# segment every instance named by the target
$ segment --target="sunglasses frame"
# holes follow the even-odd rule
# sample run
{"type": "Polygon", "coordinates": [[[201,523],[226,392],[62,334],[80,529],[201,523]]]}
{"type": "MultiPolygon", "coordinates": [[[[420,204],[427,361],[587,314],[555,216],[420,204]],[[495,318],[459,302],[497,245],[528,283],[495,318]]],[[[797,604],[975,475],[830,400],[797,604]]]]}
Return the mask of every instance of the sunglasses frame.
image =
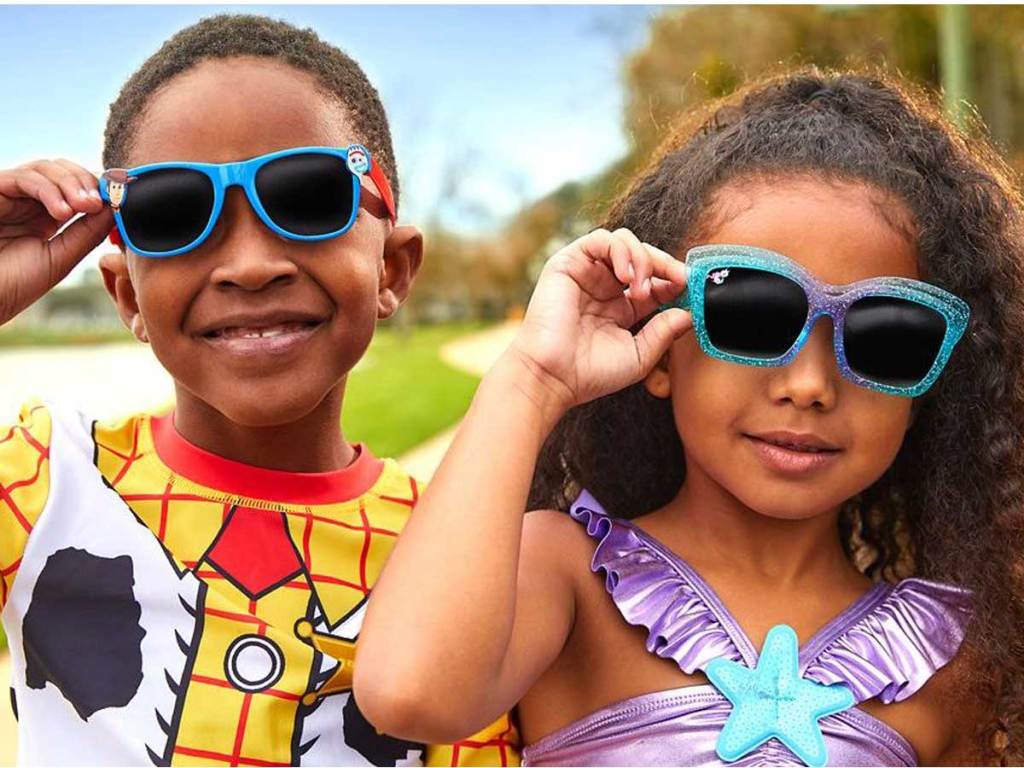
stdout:
{"type": "Polygon", "coordinates": [[[818,319],[824,315],[833,318],[833,343],[837,365],[843,376],[857,384],[882,393],[918,398],[932,386],[944,368],[968,324],[971,309],[962,299],[934,285],[922,281],[896,276],[876,277],[839,285],[821,282],[800,264],[777,252],[753,246],[714,244],[694,247],[687,252],[685,262],[690,267],[687,287],[678,299],[662,308],[677,307],[691,311],[694,330],[702,351],[711,357],[735,363],[765,367],[783,366],[793,361],[804,345],[818,319]],[[714,270],[741,267],[771,272],[790,279],[802,287],[808,301],[808,316],[796,340],[782,356],[767,359],[743,356],[718,350],[711,341],[704,319],[704,293],[706,281],[714,270]],[[899,387],[867,379],[853,371],[846,357],[843,338],[846,313],[853,302],[866,297],[895,297],[923,305],[939,313],[946,321],[945,336],[931,368],[922,380],[913,386],[899,387]]]}
{"type": "Polygon", "coordinates": [[[100,176],[99,189],[102,200],[112,205],[117,226],[111,233],[111,240],[117,245],[123,245],[139,255],[151,258],[167,258],[186,253],[200,246],[213,230],[221,214],[228,186],[242,186],[250,205],[262,221],[274,232],[289,239],[301,241],[320,241],[340,236],[349,230],[355,222],[360,204],[361,178],[364,174],[374,182],[386,207],[392,224],[397,219],[392,191],[386,175],[365,146],[354,144],[347,147],[312,146],[291,148],[262,155],[241,161],[216,164],[195,162],[163,162],[144,165],[129,169],[110,169],[100,176]],[[353,200],[351,216],[344,226],[331,232],[317,235],[302,235],[286,231],[272,220],[263,206],[256,188],[256,175],[264,165],[284,157],[304,154],[322,154],[338,157],[344,160],[351,176],[353,200]],[[206,176],[211,182],[214,198],[209,219],[200,235],[188,244],[169,251],[148,251],[137,247],[128,235],[120,210],[120,205],[128,194],[134,178],[149,172],[163,169],[182,169],[196,171],[206,176]],[[118,175],[126,179],[121,197],[115,205],[111,198],[111,184],[116,184],[118,175]]]}

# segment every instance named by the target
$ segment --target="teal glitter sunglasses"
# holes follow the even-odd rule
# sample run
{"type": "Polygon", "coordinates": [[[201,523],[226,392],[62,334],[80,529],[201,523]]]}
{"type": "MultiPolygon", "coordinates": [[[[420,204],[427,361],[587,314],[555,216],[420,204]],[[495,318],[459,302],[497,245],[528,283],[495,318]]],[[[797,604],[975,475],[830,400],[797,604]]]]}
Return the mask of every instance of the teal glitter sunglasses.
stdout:
{"type": "Polygon", "coordinates": [[[819,281],[798,263],[774,251],[749,246],[713,244],[689,249],[685,260],[690,269],[687,289],[673,302],[661,308],[678,307],[692,312],[694,333],[703,352],[712,357],[745,365],[782,366],[794,361],[820,316],[832,317],[835,355],[839,371],[853,383],[884,393],[910,397],[920,396],[934,384],[966,329],[971,310],[961,298],[923,281],[893,276],[871,278],[839,286],[819,281]]]}
{"type": "Polygon", "coordinates": [[[355,224],[362,197],[373,197],[372,193],[362,188],[361,177],[365,176],[375,184],[387,216],[394,224],[397,213],[387,176],[364,145],[341,147],[309,146],[280,150],[234,163],[163,162],[126,169],[109,169],[101,175],[99,187],[101,198],[113,208],[116,226],[110,235],[111,241],[147,258],[165,258],[184,254],[200,246],[212,232],[220,216],[229,186],[241,186],[253,210],[265,225],[280,236],[299,241],[318,241],[341,236],[355,224]]]}

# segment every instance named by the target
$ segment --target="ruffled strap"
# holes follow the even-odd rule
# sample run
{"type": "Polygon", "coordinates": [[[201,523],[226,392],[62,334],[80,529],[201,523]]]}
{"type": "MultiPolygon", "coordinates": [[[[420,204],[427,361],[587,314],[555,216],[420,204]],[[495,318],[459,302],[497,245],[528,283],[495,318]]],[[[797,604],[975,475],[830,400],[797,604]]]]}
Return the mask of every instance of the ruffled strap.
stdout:
{"type": "Polygon", "coordinates": [[[920,689],[937,670],[953,659],[962,643],[971,615],[971,591],[954,586],[917,578],[909,578],[890,588],[889,593],[863,616],[856,620],[834,638],[827,641],[820,652],[815,652],[804,676],[826,684],[842,682],[853,690],[857,703],[876,697],[885,703],[904,700],[920,689]]]}
{"type": "Polygon", "coordinates": [[[603,570],[606,575],[606,588],[624,619],[631,624],[648,628],[647,650],[663,658],[672,658],[687,675],[702,669],[713,659],[725,658],[753,665],[752,648],[741,652],[739,644],[749,645],[741,635],[730,634],[723,622],[729,620],[713,610],[698,579],[672,565],[638,536],[630,524],[609,517],[590,493],[584,490],[570,509],[571,518],[585,525],[588,535],[598,542],[591,564],[591,571],[603,570]]]}

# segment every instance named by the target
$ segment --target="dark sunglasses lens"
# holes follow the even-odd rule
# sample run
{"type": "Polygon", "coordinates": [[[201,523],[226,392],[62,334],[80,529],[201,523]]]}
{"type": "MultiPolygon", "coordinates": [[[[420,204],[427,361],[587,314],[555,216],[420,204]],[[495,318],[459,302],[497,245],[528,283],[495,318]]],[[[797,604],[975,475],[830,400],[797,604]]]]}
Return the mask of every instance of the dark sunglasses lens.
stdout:
{"type": "Polygon", "coordinates": [[[712,269],[704,284],[704,322],[711,343],[720,351],[746,357],[764,359],[776,358],[788,351],[800,334],[808,316],[808,303],[805,291],[799,284],[786,277],[766,271],[741,267],[712,269]]]}
{"type": "Polygon", "coordinates": [[[936,360],[946,333],[947,324],[943,315],[927,306],[895,297],[865,297],[854,302],[847,311],[843,333],[843,340],[846,357],[851,369],[860,376],[875,382],[896,387],[912,387],[923,380],[936,360]]]}
{"type": "Polygon", "coordinates": [[[290,233],[306,236],[323,235],[341,230],[352,218],[354,202],[353,177],[343,158],[333,155],[310,153],[282,157],[263,165],[257,173],[255,181],[257,193],[269,217],[280,227],[290,233]]]}
{"type": "Polygon", "coordinates": [[[169,168],[145,172],[129,183],[121,209],[122,220],[132,244],[140,250],[154,252],[169,252],[188,245],[198,238],[208,224],[214,204],[214,191],[211,181],[206,175],[194,170],[169,168]]]}

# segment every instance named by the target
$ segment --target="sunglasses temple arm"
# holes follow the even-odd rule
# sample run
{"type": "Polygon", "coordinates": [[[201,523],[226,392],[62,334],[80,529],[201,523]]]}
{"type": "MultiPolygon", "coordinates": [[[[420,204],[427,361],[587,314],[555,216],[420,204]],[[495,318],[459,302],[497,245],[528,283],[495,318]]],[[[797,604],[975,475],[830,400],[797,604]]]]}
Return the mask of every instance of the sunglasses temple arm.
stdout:
{"type": "Polygon", "coordinates": [[[371,158],[370,168],[368,175],[375,184],[383,199],[386,207],[388,211],[391,222],[395,225],[397,219],[395,203],[391,187],[386,175],[376,161],[377,160],[371,158]]]}

